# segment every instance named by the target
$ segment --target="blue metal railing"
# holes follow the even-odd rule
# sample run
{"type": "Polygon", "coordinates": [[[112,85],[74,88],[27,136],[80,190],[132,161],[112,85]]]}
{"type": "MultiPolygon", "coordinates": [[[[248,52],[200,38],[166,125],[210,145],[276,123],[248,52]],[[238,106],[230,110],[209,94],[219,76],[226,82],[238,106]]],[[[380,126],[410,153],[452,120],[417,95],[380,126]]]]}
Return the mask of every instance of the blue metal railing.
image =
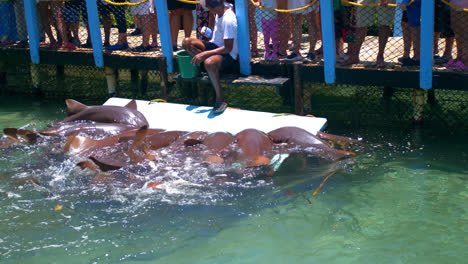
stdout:
{"type": "MultiPolygon", "coordinates": [[[[427,89],[432,89],[433,65],[433,52],[434,0],[423,0],[421,10],[421,33],[420,88],[427,89]]],[[[324,78],[326,83],[333,83],[337,80],[335,71],[336,63],[335,34],[334,23],[333,0],[320,0],[320,5],[323,47],[324,53],[324,78]]],[[[239,61],[242,74],[247,75],[251,74],[250,49],[249,26],[247,7],[247,0],[235,0],[236,8],[236,14],[238,21],[239,61]]],[[[93,53],[96,67],[104,67],[103,51],[101,32],[96,0],[86,0],[91,39],[93,46],[93,53]]],[[[172,58],[173,52],[168,11],[167,4],[167,0],[150,0],[155,1],[162,52],[167,58],[172,58]]],[[[38,23],[35,5],[35,0],[24,0],[25,12],[30,45],[30,54],[32,63],[38,64],[40,62],[39,51],[39,40],[38,23]]],[[[173,72],[173,59],[167,59],[167,72],[173,72]]],[[[395,20],[395,25],[401,21],[395,20]]]]}

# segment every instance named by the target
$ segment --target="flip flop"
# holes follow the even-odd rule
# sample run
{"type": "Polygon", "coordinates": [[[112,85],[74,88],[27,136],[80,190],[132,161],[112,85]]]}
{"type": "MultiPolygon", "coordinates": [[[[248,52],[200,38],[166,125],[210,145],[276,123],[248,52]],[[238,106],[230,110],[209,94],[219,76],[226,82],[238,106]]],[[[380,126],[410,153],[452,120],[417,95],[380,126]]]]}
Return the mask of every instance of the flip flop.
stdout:
{"type": "Polygon", "coordinates": [[[219,114],[223,113],[226,109],[227,107],[227,103],[223,102],[216,102],[214,107],[213,108],[212,113],[215,114],[219,114]]]}

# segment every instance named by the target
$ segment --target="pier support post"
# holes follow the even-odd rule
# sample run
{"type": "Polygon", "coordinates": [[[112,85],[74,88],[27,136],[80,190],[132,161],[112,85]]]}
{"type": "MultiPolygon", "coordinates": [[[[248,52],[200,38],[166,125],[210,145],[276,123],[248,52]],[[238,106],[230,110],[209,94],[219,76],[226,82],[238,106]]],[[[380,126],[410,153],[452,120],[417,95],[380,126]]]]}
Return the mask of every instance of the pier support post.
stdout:
{"type": "Polygon", "coordinates": [[[425,89],[432,89],[433,67],[433,51],[434,9],[434,0],[425,0],[421,2],[421,21],[420,50],[420,88],[425,89]]]}
{"type": "Polygon", "coordinates": [[[39,38],[38,21],[36,11],[36,0],[24,0],[24,6],[26,23],[28,34],[29,41],[30,55],[32,63],[37,64],[40,62],[39,49],[40,43],[39,38]]]}
{"type": "Polygon", "coordinates": [[[161,47],[163,55],[168,59],[165,62],[168,73],[173,71],[173,50],[171,36],[169,18],[167,3],[167,0],[150,0],[155,2],[156,10],[158,21],[158,26],[159,30],[161,47]]]}
{"type": "Polygon", "coordinates": [[[240,69],[240,73],[244,75],[251,75],[251,66],[250,57],[251,53],[250,46],[249,21],[248,14],[248,5],[247,1],[251,0],[235,0],[235,4],[237,23],[238,27],[237,29],[238,41],[239,57],[240,69]]]}
{"type": "Polygon", "coordinates": [[[96,67],[104,67],[103,51],[103,47],[102,42],[100,25],[98,12],[97,5],[97,0],[86,0],[86,4],[88,16],[88,25],[89,25],[91,41],[93,49],[93,54],[95,62],[96,67]]]}
{"type": "Polygon", "coordinates": [[[303,115],[304,114],[303,101],[303,83],[302,74],[303,66],[302,62],[294,62],[293,65],[293,69],[294,91],[294,97],[295,113],[299,115],[303,115]]]}
{"type": "Polygon", "coordinates": [[[113,68],[107,67],[105,67],[105,72],[107,83],[108,89],[108,93],[110,97],[115,96],[116,92],[117,80],[117,70],[113,68]]]}
{"type": "Polygon", "coordinates": [[[419,124],[422,123],[423,119],[424,101],[425,101],[424,98],[425,91],[423,89],[415,88],[414,91],[414,104],[413,121],[415,124],[419,124]]]}
{"type": "Polygon", "coordinates": [[[130,72],[131,81],[133,93],[134,96],[138,96],[139,94],[139,71],[135,69],[131,69],[130,72]]]}
{"type": "Polygon", "coordinates": [[[2,61],[0,61],[0,84],[2,87],[3,89],[3,86],[7,83],[6,72],[6,63],[2,61]]]}
{"type": "Polygon", "coordinates": [[[140,92],[141,96],[146,96],[148,84],[148,70],[141,70],[140,88],[140,92]]]}
{"type": "Polygon", "coordinates": [[[38,94],[42,93],[41,92],[40,81],[40,76],[39,65],[34,63],[30,65],[31,82],[34,90],[33,93],[38,94]]]}
{"type": "Polygon", "coordinates": [[[322,29],[323,54],[324,58],[324,71],[325,83],[330,84],[335,83],[336,77],[335,69],[336,61],[335,35],[333,1],[329,0],[320,0],[320,9],[322,29]]]}

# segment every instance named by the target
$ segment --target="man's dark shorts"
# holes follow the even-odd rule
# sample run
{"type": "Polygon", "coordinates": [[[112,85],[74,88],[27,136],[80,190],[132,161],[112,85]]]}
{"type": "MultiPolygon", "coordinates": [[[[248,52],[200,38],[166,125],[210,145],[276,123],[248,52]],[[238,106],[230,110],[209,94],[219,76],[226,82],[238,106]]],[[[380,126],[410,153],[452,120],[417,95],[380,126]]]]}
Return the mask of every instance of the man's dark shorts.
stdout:
{"type": "MultiPolygon", "coordinates": [[[[220,73],[224,73],[226,72],[233,71],[233,70],[236,60],[233,59],[230,54],[220,54],[221,57],[222,55],[222,60],[221,64],[220,73]]],[[[219,47],[215,44],[211,42],[203,41],[203,45],[204,44],[206,49],[204,50],[212,50],[217,48],[219,47]]],[[[202,69],[205,70],[204,67],[203,62],[202,65],[202,69]]]]}
{"type": "Polygon", "coordinates": [[[168,9],[169,10],[183,9],[188,10],[195,10],[196,6],[195,4],[191,4],[185,3],[175,0],[169,0],[167,1],[168,9]]]}

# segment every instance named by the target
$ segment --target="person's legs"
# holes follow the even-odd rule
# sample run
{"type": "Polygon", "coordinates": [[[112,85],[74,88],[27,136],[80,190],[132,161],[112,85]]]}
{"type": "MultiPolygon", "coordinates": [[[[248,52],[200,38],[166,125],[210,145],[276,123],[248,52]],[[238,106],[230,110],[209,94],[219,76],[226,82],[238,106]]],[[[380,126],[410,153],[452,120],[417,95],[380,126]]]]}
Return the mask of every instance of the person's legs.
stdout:
{"type": "MultiPolygon", "coordinates": [[[[375,9],[372,7],[356,7],[356,22],[355,41],[348,47],[348,52],[349,58],[340,63],[341,66],[351,65],[352,64],[359,63],[359,58],[360,50],[365,39],[367,32],[367,26],[374,24],[374,17],[375,9]]],[[[365,4],[367,3],[362,3],[365,4]]]]}
{"type": "Polygon", "coordinates": [[[315,50],[315,48],[318,38],[318,29],[316,26],[315,20],[317,15],[317,12],[313,11],[305,15],[308,24],[308,28],[309,48],[309,54],[314,54],[315,50]]]}
{"type": "MultiPolygon", "coordinates": [[[[118,44],[122,46],[128,45],[127,36],[127,28],[125,14],[125,7],[123,6],[113,6],[113,10],[114,16],[116,20],[119,34],[118,35],[118,44]]],[[[124,2],[124,0],[119,0],[115,2],[124,2]]]]}
{"type": "Polygon", "coordinates": [[[258,57],[258,42],[257,31],[258,31],[255,19],[256,8],[252,3],[250,0],[246,2],[248,2],[248,8],[249,26],[249,30],[251,46],[251,56],[254,57],[258,57]]]}
{"type": "Polygon", "coordinates": [[[182,15],[183,19],[183,23],[184,35],[185,38],[190,38],[194,24],[194,18],[192,10],[183,9],[182,15]]]}
{"type": "Polygon", "coordinates": [[[158,24],[157,17],[156,13],[150,13],[149,18],[149,22],[151,26],[150,28],[152,40],[152,42],[151,46],[153,47],[157,47],[158,45],[157,34],[158,36],[158,24]]]}
{"type": "Polygon", "coordinates": [[[269,20],[263,17],[262,16],[261,20],[264,39],[265,52],[264,57],[266,59],[270,57],[271,50],[270,47],[270,40],[271,34],[270,34],[272,30],[270,27],[271,27],[271,23],[270,25],[269,20]]]}
{"type": "Polygon", "coordinates": [[[390,36],[391,29],[390,28],[393,22],[394,18],[394,7],[386,7],[378,6],[377,9],[378,18],[379,26],[379,49],[376,61],[377,63],[377,67],[384,67],[385,65],[384,56],[386,45],[390,36]]]}
{"type": "Polygon", "coordinates": [[[52,32],[51,27],[51,23],[50,19],[51,15],[49,10],[48,8],[49,2],[42,2],[42,1],[38,3],[38,4],[41,15],[42,22],[44,31],[49,39],[51,45],[53,46],[57,43],[55,38],[52,32]]]}
{"type": "Polygon", "coordinates": [[[291,14],[292,28],[292,39],[293,45],[292,52],[287,58],[287,59],[292,60],[301,60],[302,56],[300,52],[301,45],[302,31],[302,14],[293,14],[295,13],[291,14]]]}
{"type": "Polygon", "coordinates": [[[13,1],[14,10],[16,21],[17,36],[19,41],[27,41],[28,37],[27,28],[26,29],[25,13],[24,8],[23,1],[15,1],[14,3],[13,1]]]}
{"type": "Polygon", "coordinates": [[[402,28],[403,40],[403,54],[402,59],[406,59],[410,57],[411,46],[413,41],[412,40],[412,36],[410,28],[408,22],[403,22],[402,20],[401,24],[402,28]]]}
{"type": "Polygon", "coordinates": [[[223,102],[225,101],[221,87],[220,80],[220,71],[223,58],[221,55],[213,55],[215,56],[211,56],[204,61],[204,65],[210,79],[215,91],[216,102],[223,102]]]}
{"type": "MultiPolygon", "coordinates": [[[[289,26],[289,13],[279,12],[277,13],[278,23],[278,51],[279,55],[284,56],[286,55],[287,46],[291,33],[290,35],[289,26]]],[[[277,3],[278,9],[288,9],[288,0],[277,0],[277,3]]]]}
{"type": "Polygon", "coordinates": [[[146,15],[135,15],[137,24],[140,25],[140,29],[142,33],[142,46],[145,47],[149,47],[149,41],[151,33],[150,15],[148,14],[146,15]]]}
{"type": "Polygon", "coordinates": [[[418,61],[420,60],[420,26],[416,26],[418,27],[412,27],[410,28],[412,37],[413,45],[413,60],[418,61]]]}
{"type": "Polygon", "coordinates": [[[63,2],[51,1],[51,5],[57,24],[58,34],[61,36],[62,40],[62,47],[71,48],[76,48],[76,46],[72,45],[71,47],[69,44],[69,40],[67,34],[66,27],[65,29],[64,12],[64,4],[63,2]]]}
{"type": "Polygon", "coordinates": [[[170,28],[171,32],[172,44],[174,47],[177,47],[178,33],[179,33],[180,25],[180,17],[182,13],[182,9],[178,8],[180,9],[171,10],[170,13],[170,28]]]}

